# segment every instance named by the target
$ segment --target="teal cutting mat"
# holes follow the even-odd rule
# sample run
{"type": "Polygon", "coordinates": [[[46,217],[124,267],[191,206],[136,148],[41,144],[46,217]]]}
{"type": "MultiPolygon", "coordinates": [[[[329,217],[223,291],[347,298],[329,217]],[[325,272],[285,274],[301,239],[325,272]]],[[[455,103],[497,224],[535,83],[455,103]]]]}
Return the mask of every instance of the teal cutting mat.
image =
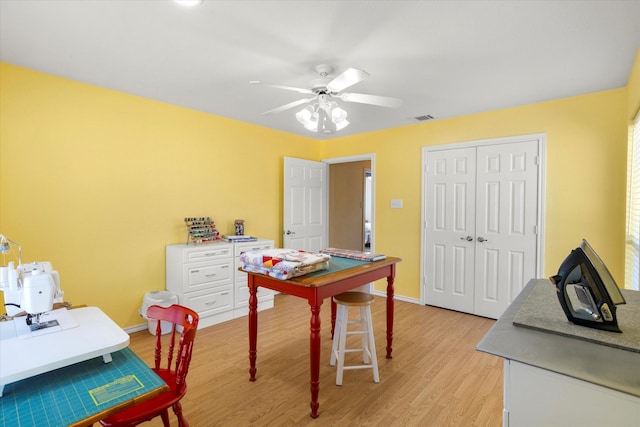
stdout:
{"type": "Polygon", "coordinates": [[[371,262],[347,258],[342,257],[332,256],[327,269],[307,274],[306,276],[316,277],[358,266],[365,264],[369,264],[371,262]]]}
{"type": "Polygon", "coordinates": [[[165,385],[164,381],[158,376],[137,356],[128,347],[112,354],[112,362],[105,364],[101,356],[96,358],[10,384],[5,386],[3,395],[0,399],[0,426],[5,427],[62,427],[77,422],[118,404],[132,399],[165,385]]]}

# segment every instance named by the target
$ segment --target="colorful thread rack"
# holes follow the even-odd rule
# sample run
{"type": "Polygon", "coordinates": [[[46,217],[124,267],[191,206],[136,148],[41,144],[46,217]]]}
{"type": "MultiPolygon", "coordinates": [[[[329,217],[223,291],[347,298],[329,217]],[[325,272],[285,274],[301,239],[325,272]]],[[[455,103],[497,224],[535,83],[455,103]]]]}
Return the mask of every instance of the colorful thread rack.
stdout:
{"type": "Polygon", "coordinates": [[[194,244],[194,245],[213,242],[211,241],[220,240],[220,235],[213,220],[209,217],[188,217],[184,219],[188,233],[187,244],[194,244]]]}

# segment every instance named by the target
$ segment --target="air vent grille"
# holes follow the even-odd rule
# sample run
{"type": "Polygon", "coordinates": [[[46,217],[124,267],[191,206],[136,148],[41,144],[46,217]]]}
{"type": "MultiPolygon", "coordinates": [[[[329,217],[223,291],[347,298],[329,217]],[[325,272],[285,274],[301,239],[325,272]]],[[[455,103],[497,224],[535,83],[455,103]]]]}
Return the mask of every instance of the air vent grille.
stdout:
{"type": "Polygon", "coordinates": [[[423,115],[415,117],[416,120],[420,121],[424,121],[431,120],[435,118],[434,116],[430,115],[426,114],[428,115],[423,115]]]}

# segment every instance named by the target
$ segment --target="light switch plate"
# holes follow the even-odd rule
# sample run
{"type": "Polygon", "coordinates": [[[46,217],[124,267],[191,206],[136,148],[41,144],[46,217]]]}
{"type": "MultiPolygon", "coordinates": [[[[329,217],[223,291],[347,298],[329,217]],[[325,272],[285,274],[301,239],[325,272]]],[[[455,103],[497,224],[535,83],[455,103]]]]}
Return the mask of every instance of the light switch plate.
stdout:
{"type": "Polygon", "coordinates": [[[403,207],[403,203],[402,199],[392,199],[391,202],[391,208],[394,209],[399,209],[403,207]]]}

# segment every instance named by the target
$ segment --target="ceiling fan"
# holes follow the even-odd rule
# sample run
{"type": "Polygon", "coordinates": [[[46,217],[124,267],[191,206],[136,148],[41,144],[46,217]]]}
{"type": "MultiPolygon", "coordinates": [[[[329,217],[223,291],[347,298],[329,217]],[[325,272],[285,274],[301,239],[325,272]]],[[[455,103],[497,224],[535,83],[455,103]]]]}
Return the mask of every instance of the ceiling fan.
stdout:
{"type": "Polygon", "coordinates": [[[400,99],[382,96],[357,93],[347,93],[342,91],[366,79],[369,75],[366,71],[355,68],[349,68],[334,78],[328,76],[335,70],[329,65],[321,64],[315,68],[321,77],[311,81],[311,89],[307,89],[266,83],[259,81],[251,81],[250,84],[263,84],[270,87],[292,91],[311,96],[307,98],[303,98],[267,111],[261,114],[266,115],[278,113],[304,104],[311,103],[296,114],[296,118],[309,130],[315,132],[332,133],[345,127],[350,123],[346,120],[347,112],[338,106],[336,100],[359,103],[392,108],[397,108],[403,103],[400,99]]]}

